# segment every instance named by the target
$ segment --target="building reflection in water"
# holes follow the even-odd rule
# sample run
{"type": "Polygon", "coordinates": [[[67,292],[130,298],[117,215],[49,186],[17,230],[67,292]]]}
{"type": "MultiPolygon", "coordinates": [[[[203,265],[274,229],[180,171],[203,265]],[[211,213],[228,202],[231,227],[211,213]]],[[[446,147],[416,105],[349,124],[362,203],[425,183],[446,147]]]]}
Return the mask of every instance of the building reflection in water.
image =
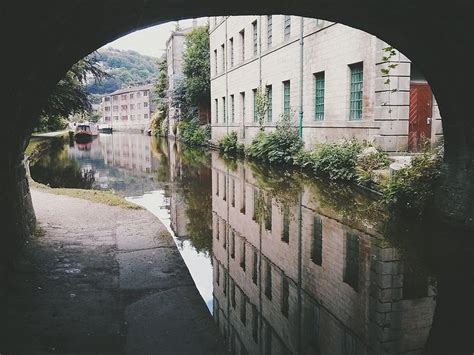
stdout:
{"type": "Polygon", "coordinates": [[[306,186],[291,204],[280,203],[269,191],[260,188],[252,169],[240,163],[234,171],[230,169],[214,154],[212,161],[213,264],[214,284],[214,319],[233,354],[412,354],[421,353],[429,333],[435,307],[434,290],[427,277],[404,264],[401,255],[369,226],[351,226],[333,212],[320,206],[306,186]]]}

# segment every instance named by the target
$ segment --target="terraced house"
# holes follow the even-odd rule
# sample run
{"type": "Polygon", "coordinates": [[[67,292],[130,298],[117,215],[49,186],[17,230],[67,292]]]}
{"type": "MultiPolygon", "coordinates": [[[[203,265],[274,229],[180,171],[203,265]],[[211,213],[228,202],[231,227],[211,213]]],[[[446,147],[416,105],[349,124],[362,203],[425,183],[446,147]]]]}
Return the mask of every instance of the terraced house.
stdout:
{"type": "Polygon", "coordinates": [[[147,85],[123,88],[115,91],[110,94],[103,96],[100,109],[102,117],[99,123],[108,124],[115,130],[144,130],[149,127],[150,120],[153,110],[153,102],[151,98],[153,85],[148,83],[147,85]]]}
{"type": "Polygon", "coordinates": [[[249,143],[259,130],[256,99],[260,88],[267,94],[268,103],[264,125],[271,130],[283,115],[289,116],[300,130],[305,145],[309,148],[318,143],[353,137],[373,141],[388,151],[417,151],[424,140],[436,141],[442,134],[440,115],[431,90],[423,76],[400,51],[388,58],[385,50],[389,45],[376,37],[367,33],[338,23],[317,19],[283,15],[210,17],[211,107],[212,138],[215,142],[226,133],[235,130],[242,142],[249,143]],[[381,72],[391,64],[396,64],[387,72],[381,72]]]}

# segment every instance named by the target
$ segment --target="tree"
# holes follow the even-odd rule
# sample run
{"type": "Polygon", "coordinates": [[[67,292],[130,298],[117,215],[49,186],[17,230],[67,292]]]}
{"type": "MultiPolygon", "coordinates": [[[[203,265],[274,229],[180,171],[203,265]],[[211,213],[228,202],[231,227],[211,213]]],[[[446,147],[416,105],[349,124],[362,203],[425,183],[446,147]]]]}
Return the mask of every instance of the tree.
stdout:
{"type": "Polygon", "coordinates": [[[37,131],[64,129],[65,124],[64,120],[70,115],[90,112],[91,108],[91,103],[86,88],[86,84],[87,78],[91,76],[96,80],[99,80],[106,75],[98,66],[96,56],[89,56],[74,64],[66,74],[58,83],[42,109],[39,122],[35,129],[37,131]]]}
{"type": "Polygon", "coordinates": [[[210,98],[210,70],[209,47],[209,30],[208,26],[200,26],[191,31],[186,37],[186,49],[183,56],[183,71],[185,78],[185,86],[188,106],[197,106],[202,102],[209,102],[210,98]]]}

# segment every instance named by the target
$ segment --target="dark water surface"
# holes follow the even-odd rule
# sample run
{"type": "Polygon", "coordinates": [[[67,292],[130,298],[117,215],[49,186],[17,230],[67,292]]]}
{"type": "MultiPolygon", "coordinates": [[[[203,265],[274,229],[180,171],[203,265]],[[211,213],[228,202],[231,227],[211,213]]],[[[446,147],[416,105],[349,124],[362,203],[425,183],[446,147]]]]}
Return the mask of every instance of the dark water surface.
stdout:
{"type": "Polygon", "coordinates": [[[463,354],[473,354],[474,269],[472,239],[458,231],[443,228],[433,221],[415,222],[389,215],[373,197],[350,186],[331,184],[304,177],[296,172],[284,172],[258,165],[220,158],[217,153],[185,147],[175,142],[142,135],[118,132],[111,135],[101,135],[89,144],[58,143],[30,169],[33,179],[52,186],[118,190],[131,201],[147,208],[168,226],[200,292],[231,351],[237,354],[463,354]]]}

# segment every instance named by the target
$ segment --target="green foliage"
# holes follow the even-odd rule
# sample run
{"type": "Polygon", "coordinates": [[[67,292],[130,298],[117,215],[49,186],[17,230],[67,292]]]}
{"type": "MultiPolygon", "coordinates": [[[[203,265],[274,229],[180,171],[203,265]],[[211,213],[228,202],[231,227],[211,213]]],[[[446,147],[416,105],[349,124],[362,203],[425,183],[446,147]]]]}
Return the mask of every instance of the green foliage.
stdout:
{"type": "Polygon", "coordinates": [[[312,164],[312,169],[317,175],[326,176],[331,180],[353,180],[356,176],[355,168],[357,163],[357,157],[361,150],[361,144],[354,139],[350,140],[343,140],[342,142],[334,143],[326,143],[319,146],[314,154],[311,154],[312,164]]]}
{"type": "Polygon", "coordinates": [[[433,194],[435,184],[440,175],[443,153],[443,146],[432,149],[425,146],[423,152],[413,158],[410,165],[398,171],[388,184],[383,193],[383,198],[386,204],[390,206],[394,206],[410,214],[419,215],[424,211],[427,202],[433,194]]]}
{"type": "Polygon", "coordinates": [[[210,125],[200,125],[194,121],[187,122],[182,120],[178,125],[179,131],[179,139],[186,144],[194,146],[203,146],[207,145],[210,138],[210,125]]]}
{"type": "Polygon", "coordinates": [[[237,132],[236,131],[232,131],[221,138],[218,143],[220,152],[224,154],[231,155],[243,155],[244,153],[244,145],[238,142],[237,132]]]}
{"type": "Polygon", "coordinates": [[[186,96],[190,105],[197,106],[199,102],[205,101],[209,101],[210,97],[210,69],[209,46],[209,30],[208,26],[201,26],[194,29],[193,31],[186,35],[186,49],[183,55],[183,71],[185,78],[186,96]]]}
{"type": "Polygon", "coordinates": [[[162,112],[163,117],[166,118],[168,115],[168,88],[169,86],[167,68],[167,62],[166,58],[158,62],[158,68],[159,72],[158,77],[156,81],[154,89],[156,96],[157,110],[162,112]]]}
{"type": "Polygon", "coordinates": [[[256,100],[255,104],[257,120],[259,124],[260,130],[263,131],[264,129],[265,120],[268,109],[269,103],[268,93],[261,87],[260,86],[257,90],[255,100],[256,100]]]}
{"type": "Polygon", "coordinates": [[[297,129],[293,125],[291,121],[288,117],[283,117],[277,124],[276,131],[269,133],[259,132],[246,151],[246,155],[249,157],[257,160],[269,162],[271,164],[292,164],[295,157],[304,145],[299,137],[297,129]]]}
{"type": "Polygon", "coordinates": [[[40,119],[34,131],[48,131],[62,129],[65,127],[65,119],[71,115],[87,113],[91,111],[91,103],[85,87],[88,76],[92,76],[99,82],[105,74],[99,67],[95,57],[90,56],[73,65],[63,78],[59,81],[43,107],[40,115],[40,119]]]}
{"type": "Polygon", "coordinates": [[[100,63],[102,68],[108,75],[102,82],[91,82],[87,84],[87,92],[91,94],[103,94],[110,93],[118,89],[132,85],[136,85],[154,80],[154,76],[158,73],[157,63],[157,59],[153,57],[142,55],[136,51],[128,50],[120,50],[112,48],[100,49],[95,56],[100,63]]]}

